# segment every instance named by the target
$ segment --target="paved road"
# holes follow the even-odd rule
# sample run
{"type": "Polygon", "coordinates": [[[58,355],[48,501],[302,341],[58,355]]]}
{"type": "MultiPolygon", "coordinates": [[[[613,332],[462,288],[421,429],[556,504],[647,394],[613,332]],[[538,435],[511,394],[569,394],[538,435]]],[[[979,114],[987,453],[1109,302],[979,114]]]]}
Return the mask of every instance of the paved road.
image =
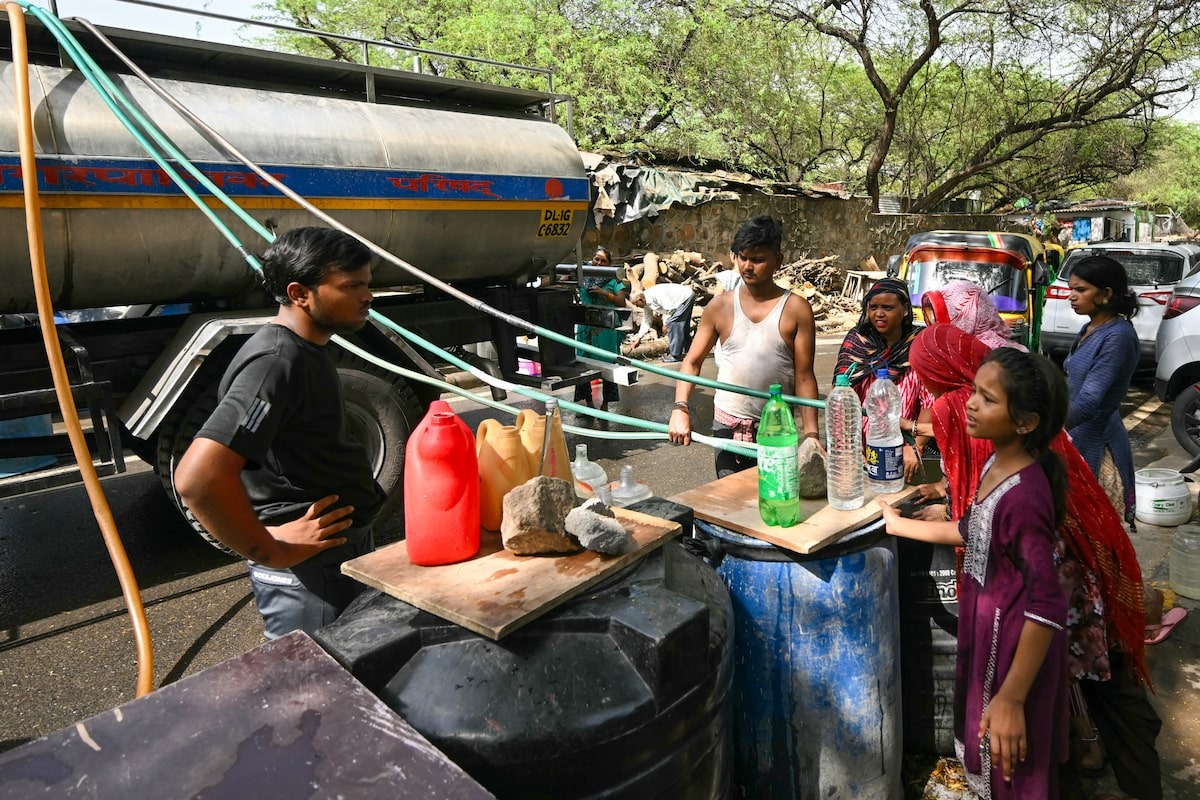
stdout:
{"type": "MultiPolygon", "coordinates": [[[[136,675],[135,650],[119,591],[82,487],[75,486],[0,501],[0,684],[8,701],[0,715],[0,751],[47,734],[133,698],[136,675]]],[[[180,519],[151,472],[143,466],[103,481],[143,591],[156,652],[155,686],[167,684],[261,644],[261,626],[249,594],[243,565],[202,542],[180,519]]],[[[1200,797],[1200,746],[1194,742],[1200,681],[1200,613],[1150,655],[1159,693],[1155,701],[1167,724],[1161,742],[1168,773],[1168,798],[1200,797]]],[[[698,444],[684,450],[661,441],[574,440],[589,443],[589,453],[615,477],[618,465],[628,462],[659,496],[669,496],[712,479],[712,451],[698,444]]],[[[1139,465],[1181,466],[1187,459],[1169,434],[1169,411],[1153,398],[1150,375],[1139,376],[1123,408],[1139,465]]],[[[643,373],[640,384],[623,389],[622,402],[613,410],[642,418],[664,420],[674,392],[672,381],[643,373]]],[[[1165,584],[1170,530],[1145,527],[1137,543],[1147,577],[1165,584]]],[[[825,337],[818,341],[817,373],[821,387],[829,386],[839,337],[825,337]]],[[[711,419],[711,391],[701,389],[694,397],[699,428],[711,419]]],[[[472,427],[491,412],[456,399],[453,403],[472,427]]],[[[604,424],[567,414],[567,423],[603,428],[604,424]]]]}

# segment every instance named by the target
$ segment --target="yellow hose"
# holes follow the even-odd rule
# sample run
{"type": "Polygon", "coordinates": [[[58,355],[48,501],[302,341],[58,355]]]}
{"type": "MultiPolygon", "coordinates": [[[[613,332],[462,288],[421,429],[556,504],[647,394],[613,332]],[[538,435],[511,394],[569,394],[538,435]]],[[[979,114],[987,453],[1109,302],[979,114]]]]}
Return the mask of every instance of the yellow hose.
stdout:
{"type": "Polygon", "coordinates": [[[126,606],[130,614],[137,648],[138,670],[136,693],[139,697],[153,691],[153,651],[150,633],[138,585],[94,466],[80,423],[55,327],[54,314],[46,272],[40,211],[29,86],[27,42],[23,11],[15,2],[4,2],[10,23],[19,127],[19,147],[23,179],[26,225],[39,321],[59,404],[75,457],[106,547],[117,574],[126,606]]]}

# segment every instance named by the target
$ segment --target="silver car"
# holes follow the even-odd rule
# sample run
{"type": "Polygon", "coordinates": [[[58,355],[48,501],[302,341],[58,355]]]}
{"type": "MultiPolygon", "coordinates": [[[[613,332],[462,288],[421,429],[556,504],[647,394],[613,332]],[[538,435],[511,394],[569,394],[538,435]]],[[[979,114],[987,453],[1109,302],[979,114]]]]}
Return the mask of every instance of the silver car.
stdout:
{"type": "Polygon", "coordinates": [[[1074,313],[1069,301],[1068,279],[1075,264],[1084,258],[1095,255],[1104,255],[1119,261],[1125,268],[1132,289],[1138,297],[1139,311],[1132,321],[1140,343],[1140,359],[1143,365],[1154,364],[1156,357],[1156,341],[1160,322],[1175,285],[1191,270],[1200,264],[1200,246],[1192,244],[1102,242],[1069,250],[1059,275],[1047,290],[1041,325],[1041,349],[1048,355],[1060,360],[1066,355],[1081,329],[1088,322],[1087,318],[1074,313]]]}
{"type": "Polygon", "coordinates": [[[1192,455],[1200,453],[1200,376],[1200,263],[1193,263],[1188,273],[1176,285],[1166,305],[1156,338],[1156,360],[1155,391],[1160,399],[1166,401],[1175,400],[1172,412],[1172,429],[1178,441],[1192,455]]]}

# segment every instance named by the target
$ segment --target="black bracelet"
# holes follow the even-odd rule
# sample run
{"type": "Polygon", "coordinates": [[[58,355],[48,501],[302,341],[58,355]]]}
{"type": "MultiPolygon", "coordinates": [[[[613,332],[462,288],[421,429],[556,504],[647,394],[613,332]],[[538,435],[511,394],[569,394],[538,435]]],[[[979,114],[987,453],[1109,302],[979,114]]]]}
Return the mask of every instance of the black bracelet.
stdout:
{"type": "Polygon", "coordinates": [[[673,410],[682,410],[690,416],[690,405],[685,401],[676,401],[673,405],[673,410]]]}
{"type": "Polygon", "coordinates": [[[809,439],[813,439],[819,441],[820,437],[818,432],[810,432],[812,431],[804,433],[804,438],[809,439]]]}

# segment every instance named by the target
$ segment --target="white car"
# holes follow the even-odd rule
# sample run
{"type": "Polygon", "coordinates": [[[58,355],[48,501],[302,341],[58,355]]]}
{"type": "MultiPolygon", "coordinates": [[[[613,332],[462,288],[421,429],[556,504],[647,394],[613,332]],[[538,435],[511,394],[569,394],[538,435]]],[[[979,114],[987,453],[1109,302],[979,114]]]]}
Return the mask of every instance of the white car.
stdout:
{"type": "Polygon", "coordinates": [[[1200,266],[1197,266],[1176,285],[1166,306],[1158,332],[1156,346],[1157,361],[1154,385],[1156,393],[1161,400],[1174,402],[1172,413],[1172,429],[1177,439],[1187,452],[1194,455],[1200,453],[1200,385],[1200,318],[1200,266]]]}
{"type": "Polygon", "coordinates": [[[1074,266],[1082,259],[1094,255],[1106,255],[1122,263],[1128,275],[1131,289],[1138,295],[1139,310],[1132,321],[1139,338],[1142,365],[1154,364],[1156,357],[1156,341],[1160,322],[1175,285],[1186,275],[1200,267],[1200,246],[1192,244],[1102,242],[1069,250],[1057,279],[1048,287],[1041,324],[1041,349],[1047,354],[1059,360],[1066,356],[1078,333],[1088,320],[1071,309],[1068,279],[1074,266]]]}

